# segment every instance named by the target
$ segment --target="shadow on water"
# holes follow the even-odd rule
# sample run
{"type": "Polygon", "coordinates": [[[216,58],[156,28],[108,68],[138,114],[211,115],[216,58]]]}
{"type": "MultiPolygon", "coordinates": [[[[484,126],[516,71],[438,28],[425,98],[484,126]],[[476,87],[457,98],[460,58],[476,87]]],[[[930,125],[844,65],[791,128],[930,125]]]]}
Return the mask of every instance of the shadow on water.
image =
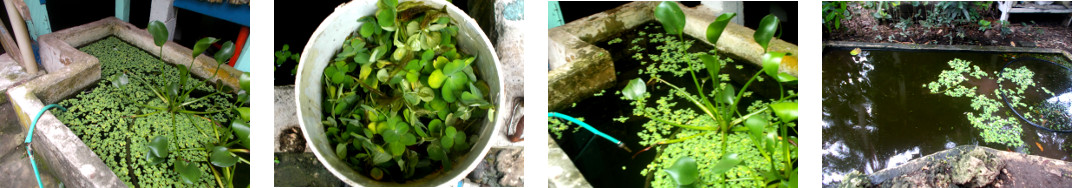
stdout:
{"type": "MultiPolygon", "coordinates": [[[[857,63],[849,53],[850,49],[835,49],[827,48],[824,53],[822,78],[823,106],[822,120],[823,138],[823,184],[828,185],[854,170],[868,174],[887,168],[894,167],[916,158],[960,145],[980,145],[1002,150],[1021,152],[1069,161],[1069,144],[1064,143],[1071,134],[1049,132],[1032,126],[1021,120],[1023,148],[1011,148],[1001,144],[985,143],[980,135],[981,130],[973,127],[967,119],[965,113],[973,111],[970,98],[955,98],[940,94],[932,94],[923,85],[937,79],[942,70],[949,70],[947,62],[956,58],[972,62],[993,76],[1007,61],[1026,56],[1059,59],[1067,64],[1063,57],[1035,54],[929,51],[870,50],[870,61],[857,63]]],[[[1069,93],[1068,78],[1053,78],[1051,72],[1036,70],[1036,84],[1049,88],[1055,93],[1069,93]]],[[[974,79],[966,82],[968,87],[979,87],[978,93],[1001,100],[992,90],[998,86],[993,79],[974,79]]],[[[1005,107],[998,113],[1015,118],[1005,107]]]]}

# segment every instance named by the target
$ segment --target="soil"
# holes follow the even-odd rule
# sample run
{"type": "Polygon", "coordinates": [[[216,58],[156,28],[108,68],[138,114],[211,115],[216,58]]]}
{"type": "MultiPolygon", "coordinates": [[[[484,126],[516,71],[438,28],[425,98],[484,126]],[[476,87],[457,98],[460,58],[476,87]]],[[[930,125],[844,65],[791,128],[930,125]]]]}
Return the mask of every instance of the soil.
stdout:
{"type": "Polygon", "coordinates": [[[870,15],[876,10],[864,9],[858,4],[850,4],[849,9],[852,15],[852,19],[842,19],[841,24],[841,29],[833,32],[823,29],[823,41],[842,41],[886,43],[921,44],[1006,46],[1053,48],[1059,49],[1072,53],[1072,28],[1063,25],[1063,19],[1053,19],[1057,18],[1068,18],[1064,14],[1038,14],[1050,19],[1037,21],[1025,18],[1031,14],[1014,14],[1008,27],[1012,32],[1011,34],[1002,34],[998,21],[1001,12],[992,7],[990,11],[980,12],[982,19],[992,22],[991,28],[984,31],[979,30],[980,25],[976,23],[964,23],[958,24],[954,27],[946,26],[939,26],[928,28],[921,26],[917,20],[912,20],[913,25],[899,29],[897,25],[900,19],[896,17],[882,22],[870,15]]]}
{"type": "Polygon", "coordinates": [[[524,158],[523,149],[517,148],[513,148],[503,149],[493,148],[488,154],[469,175],[465,176],[467,180],[482,186],[497,187],[519,187],[524,186],[523,177],[524,158]]]}
{"type": "Polygon", "coordinates": [[[281,152],[292,153],[298,153],[306,151],[306,142],[300,128],[296,126],[286,128],[282,131],[278,137],[279,143],[279,149],[281,152]]]}

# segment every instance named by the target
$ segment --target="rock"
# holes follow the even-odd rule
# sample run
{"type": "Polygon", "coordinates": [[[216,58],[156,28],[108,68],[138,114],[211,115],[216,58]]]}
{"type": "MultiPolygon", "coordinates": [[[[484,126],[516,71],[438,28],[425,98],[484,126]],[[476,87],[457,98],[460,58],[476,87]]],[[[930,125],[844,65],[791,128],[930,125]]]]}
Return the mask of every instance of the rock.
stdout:
{"type": "Polygon", "coordinates": [[[496,159],[496,168],[504,175],[498,182],[503,186],[508,186],[519,187],[524,185],[524,160],[523,149],[507,149],[499,152],[499,154],[496,159]]]}

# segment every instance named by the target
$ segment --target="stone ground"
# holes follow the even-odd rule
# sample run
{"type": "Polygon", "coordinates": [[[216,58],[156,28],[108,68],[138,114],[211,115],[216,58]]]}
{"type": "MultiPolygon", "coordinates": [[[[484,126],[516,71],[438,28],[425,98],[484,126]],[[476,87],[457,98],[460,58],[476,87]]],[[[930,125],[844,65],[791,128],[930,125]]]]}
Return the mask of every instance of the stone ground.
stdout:
{"type": "Polygon", "coordinates": [[[998,150],[977,146],[961,146],[913,160],[906,164],[867,175],[857,172],[849,173],[837,187],[1065,187],[1072,184],[1072,164],[1064,161],[1036,156],[998,150]]]}
{"type": "MultiPolygon", "coordinates": [[[[25,128],[19,123],[12,105],[6,99],[6,95],[0,98],[5,98],[0,106],[0,175],[0,182],[3,182],[3,187],[36,187],[37,183],[23,144],[26,134],[25,128]]],[[[7,89],[33,77],[34,76],[24,72],[24,69],[11,59],[6,53],[0,56],[0,93],[6,93],[7,89]]],[[[38,158],[38,164],[39,170],[42,170],[42,183],[47,187],[58,187],[59,182],[46,170],[38,158]]]]}

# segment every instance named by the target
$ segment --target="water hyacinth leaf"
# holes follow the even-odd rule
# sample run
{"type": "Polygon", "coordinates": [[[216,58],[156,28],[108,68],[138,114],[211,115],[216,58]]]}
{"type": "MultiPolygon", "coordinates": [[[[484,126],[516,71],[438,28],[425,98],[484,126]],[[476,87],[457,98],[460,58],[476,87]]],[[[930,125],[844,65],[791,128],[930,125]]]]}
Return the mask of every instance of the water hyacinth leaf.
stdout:
{"type": "Polygon", "coordinates": [[[464,152],[464,151],[469,149],[469,146],[467,142],[466,141],[466,135],[464,134],[457,134],[454,138],[454,145],[455,151],[460,151],[464,152]]]}
{"type": "Polygon", "coordinates": [[[250,148],[250,139],[249,135],[250,133],[250,129],[248,123],[245,123],[249,120],[243,121],[232,120],[231,127],[231,128],[238,137],[242,146],[246,148],[250,148]]]}
{"type": "Polygon", "coordinates": [[[359,79],[363,80],[367,79],[370,74],[371,74],[372,70],[371,64],[362,64],[360,68],[359,79]]]}
{"type": "Polygon", "coordinates": [[[248,107],[239,107],[241,108],[237,108],[237,110],[242,118],[245,122],[249,122],[250,120],[250,116],[249,112],[250,108],[248,107]]]}
{"type": "Polygon", "coordinates": [[[756,30],[753,37],[756,42],[760,45],[765,53],[767,50],[767,48],[773,37],[777,31],[779,26],[779,21],[778,17],[774,16],[773,14],[769,14],[763,18],[760,22],[760,24],[756,30]]]}
{"type": "Polygon", "coordinates": [[[369,38],[370,37],[374,34],[377,32],[375,31],[380,29],[379,25],[377,25],[377,22],[364,22],[361,27],[359,31],[360,35],[365,38],[369,38]]]}
{"type": "Polygon", "coordinates": [[[168,156],[169,152],[168,138],[165,136],[156,136],[149,142],[150,154],[160,158],[165,158],[168,156]]]}
{"type": "MultiPolygon", "coordinates": [[[[218,41],[219,39],[212,37],[206,37],[201,39],[195,43],[191,56],[196,58],[196,57],[201,54],[212,44],[218,41]]],[[[286,45],[283,50],[286,51],[286,45]]]]}
{"type": "Polygon", "coordinates": [[[646,86],[644,82],[639,78],[634,78],[636,79],[631,80],[622,91],[623,96],[630,100],[635,100],[640,98],[645,92],[646,94],[646,86]]]}
{"type": "Polygon", "coordinates": [[[250,91],[250,83],[251,81],[250,72],[245,72],[239,77],[239,81],[241,86],[244,91],[250,91]]]}
{"type": "MultiPolygon", "coordinates": [[[[415,145],[417,142],[416,138],[418,138],[413,134],[407,133],[402,136],[402,138],[401,143],[406,146],[408,146],[415,145]]],[[[414,127],[415,131],[418,133],[424,133],[422,132],[424,131],[417,127],[414,127]]]]}
{"type": "MultiPolygon", "coordinates": [[[[705,54],[700,56],[701,61],[703,62],[708,72],[710,77],[715,78],[716,78],[719,73],[721,67],[721,63],[716,57],[709,55],[705,54]]],[[[714,82],[716,85],[717,87],[717,82],[714,82]]]]}
{"type": "Polygon", "coordinates": [[[716,175],[720,175],[731,169],[735,167],[742,162],[742,161],[741,157],[740,159],[737,153],[733,153],[725,156],[715,164],[715,165],[712,169],[711,173],[715,174],[716,175]]]}
{"type": "Polygon", "coordinates": [[[396,15],[396,10],[393,8],[388,8],[380,7],[380,9],[378,10],[376,15],[378,23],[381,27],[383,29],[389,31],[394,31],[396,15]]]}
{"type": "Polygon", "coordinates": [[[773,77],[777,77],[782,60],[786,53],[778,52],[772,52],[766,53],[762,56],[762,69],[768,76],[773,77]]]}
{"type": "Polygon", "coordinates": [[[199,179],[201,175],[201,171],[195,163],[189,163],[183,160],[178,160],[175,164],[174,170],[179,173],[180,178],[184,184],[192,184],[199,179]]]}
{"type": "Polygon", "coordinates": [[[798,106],[797,102],[782,102],[778,103],[774,103],[770,104],[771,109],[773,110],[776,115],[780,118],[782,122],[791,122],[797,119],[798,111],[797,112],[798,106]]]}
{"type": "Polygon", "coordinates": [[[379,164],[390,161],[392,158],[392,156],[386,152],[383,148],[379,146],[375,146],[375,148],[371,148],[373,159],[373,164],[379,164]]]}
{"type": "Polygon", "coordinates": [[[391,155],[394,157],[396,157],[400,156],[404,153],[406,149],[405,145],[400,142],[392,142],[387,144],[389,150],[391,155]]]}
{"type": "Polygon", "coordinates": [[[384,174],[382,170],[378,168],[373,168],[370,173],[373,179],[378,180],[384,179],[383,178],[384,174]]]}
{"type": "Polygon", "coordinates": [[[443,136],[440,141],[444,149],[445,150],[449,151],[452,146],[453,146],[455,137],[457,133],[456,131],[458,131],[452,126],[447,126],[443,136]]]}
{"type": "Polygon", "coordinates": [[[428,87],[421,87],[417,93],[417,95],[420,99],[421,100],[425,102],[429,102],[433,101],[434,98],[435,100],[435,95],[434,90],[428,87]]]}
{"type": "Polygon", "coordinates": [[[356,53],[353,57],[354,62],[355,62],[362,65],[369,64],[374,61],[370,61],[370,58],[373,56],[368,53],[370,52],[359,52],[361,53],[356,53]]]}
{"type": "Polygon", "coordinates": [[[442,147],[438,143],[434,143],[429,145],[426,149],[430,159],[438,161],[441,161],[446,159],[446,154],[442,147]]]}
{"type": "Polygon", "coordinates": [[[379,69],[376,76],[379,81],[382,82],[388,82],[390,78],[387,69],[379,69]]]}
{"type": "Polygon", "coordinates": [[[345,159],[347,155],[347,147],[349,143],[339,143],[335,149],[336,156],[340,159],[345,159]]]}
{"type": "Polygon", "coordinates": [[[765,127],[769,124],[769,121],[763,116],[765,115],[753,115],[744,121],[744,125],[748,128],[753,138],[757,138],[761,137],[765,127]]]}
{"type": "Polygon", "coordinates": [[[654,12],[656,19],[660,22],[667,33],[675,35],[681,35],[686,22],[684,14],[676,2],[668,1],[663,1],[655,8],[654,12]]]}
{"type": "Polygon", "coordinates": [[[716,102],[726,104],[730,106],[735,106],[736,104],[735,96],[736,92],[734,86],[732,85],[727,84],[722,90],[716,94],[716,102]]]}
{"type": "Polygon", "coordinates": [[[227,147],[221,146],[216,146],[212,148],[212,153],[210,157],[211,163],[216,166],[223,167],[229,167],[235,165],[237,162],[237,158],[230,152],[229,152],[227,147]]]}
{"type": "Polygon", "coordinates": [[[223,43],[220,50],[214,55],[214,57],[218,64],[222,64],[224,63],[234,55],[234,46],[233,42],[229,41],[223,43]]]}
{"type": "Polygon", "coordinates": [[[732,18],[736,16],[736,13],[723,13],[713,22],[708,26],[706,33],[706,37],[708,41],[712,44],[716,44],[719,39],[725,28],[731,20],[732,18]]]}
{"type": "Polygon", "coordinates": [[[478,96],[467,91],[468,92],[463,92],[461,96],[461,102],[466,105],[475,106],[481,106],[490,105],[484,99],[479,96],[478,96]]]}
{"type": "Polygon", "coordinates": [[[662,170],[667,173],[678,185],[689,185],[695,182],[698,178],[699,174],[696,162],[693,158],[686,156],[680,158],[669,168],[662,170]]]}
{"type": "Polygon", "coordinates": [[[149,161],[149,164],[154,165],[161,163],[165,161],[168,154],[168,147],[167,138],[163,136],[156,136],[149,144],[150,152],[146,153],[146,160],[149,161]]]}
{"type": "Polygon", "coordinates": [[[779,73],[777,77],[775,78],[780,82],[788,82],[797,80],[797,78],[787,73],[779,73]]]}
{"type": "Polygon", "coordinates": [[[430,121],[428,125],[429,133],[432,134],[439,133],[440,127],[444,126],[443,122],[441,120],[437,119],[434,119],[430,121]]]}
{"type": "Polygon", "coordinates": [[[147,29],[152,36],[153,36],[154,42],[157,46],[161,46],[165,44],[167,40],[169,34],[166,26],[163,22],[157,21],[154,21],[150,22],[147,29]]]}
{"type": "Polygon", "coordinates": [[[798,169],[794,168],[792,172],[789,177],[788,187],[792,188],[796,188],[798,185],[798,179],[797,177],[798,169]]]}
{"type": "Polygon", "coordinates": [[[439,89],[447,79],[446,77],[441,70],[437,69],[431,73],[428,78],[428,86],[434,89],[439,89]]]}

